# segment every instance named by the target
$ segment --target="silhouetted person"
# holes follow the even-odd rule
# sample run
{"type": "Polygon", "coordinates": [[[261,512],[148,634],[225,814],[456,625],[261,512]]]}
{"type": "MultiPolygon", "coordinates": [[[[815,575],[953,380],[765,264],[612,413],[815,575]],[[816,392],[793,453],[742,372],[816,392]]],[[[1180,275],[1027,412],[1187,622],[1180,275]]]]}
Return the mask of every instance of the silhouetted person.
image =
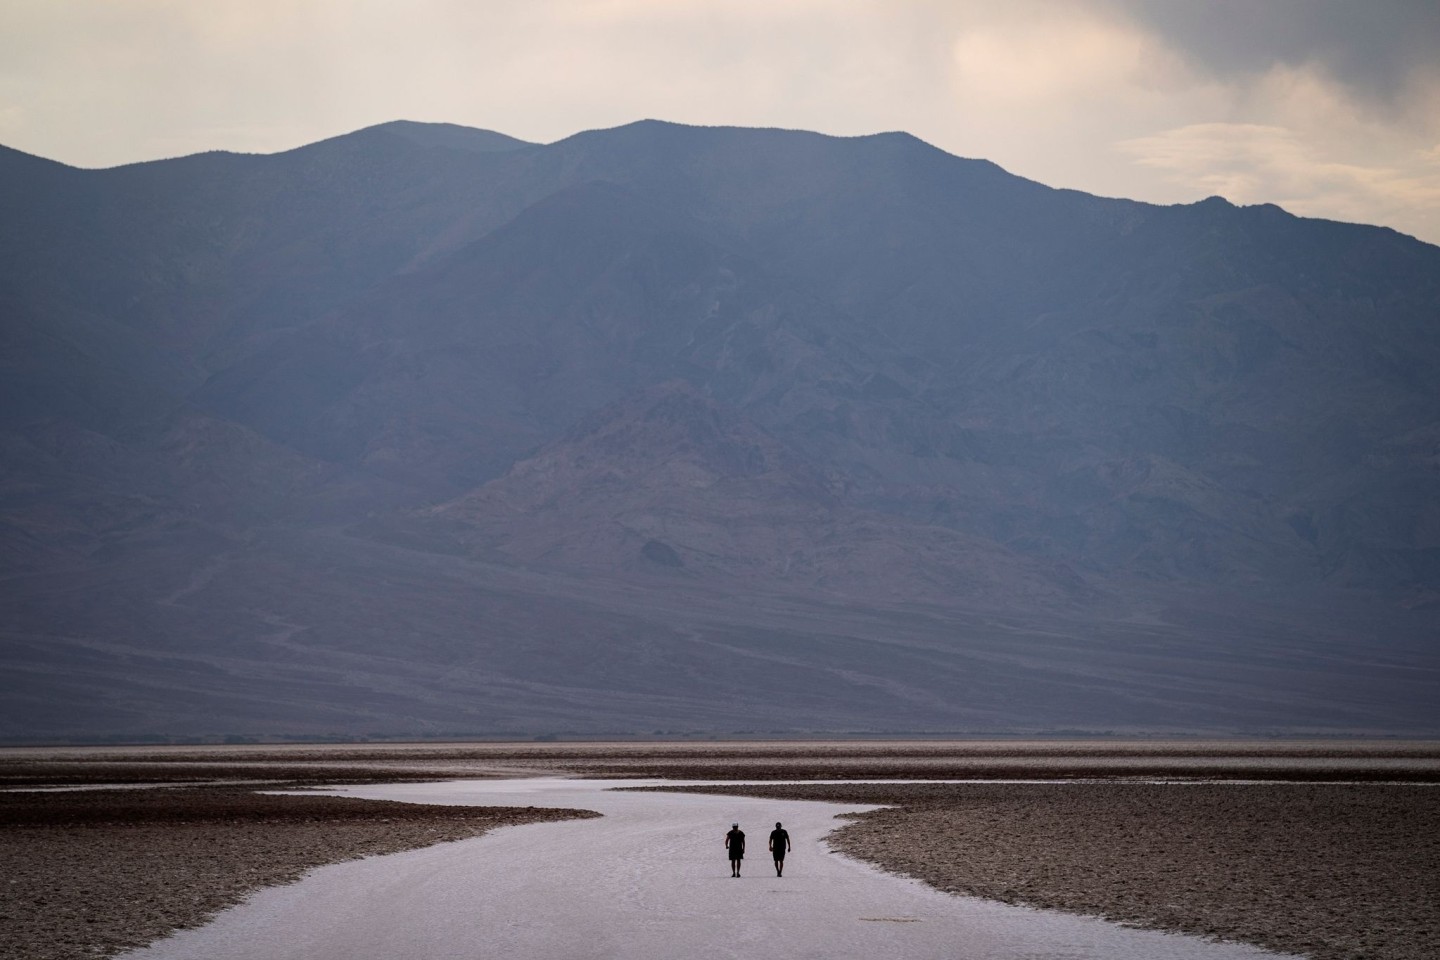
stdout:
{"type": "Polygon", "coordinates": [[[732,877],[740,877],[741,862],[743,858],[745,845],[745,834],[739,828],[738,822],[732,824],[732,829],[725,835],[725,842],[732,871],[732,877]]]}
{"type": "Polygon", "coordinates": [[[788,832],[784,830],[780,822],[776,822],[775,828],[771,833],[769,839],[769,848],[772,854],[776,871],[778,877],[783,875],[783,868],[785,856],[790,848],[790,841],[788,832]]]}

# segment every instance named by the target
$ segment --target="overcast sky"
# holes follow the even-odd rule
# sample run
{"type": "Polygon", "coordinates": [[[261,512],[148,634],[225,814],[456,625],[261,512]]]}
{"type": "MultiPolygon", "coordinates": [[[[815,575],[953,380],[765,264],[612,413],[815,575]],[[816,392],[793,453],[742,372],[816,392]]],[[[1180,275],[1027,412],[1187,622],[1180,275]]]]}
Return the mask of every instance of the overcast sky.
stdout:
{"type": "Polygon", "coordinates": [[[1386,224],[1438,244],[1440,235],[1440,0],[585,0],[0,0],[0,143],[78,166],[104,166],[214,149],[272,152],[395,118],[455,122],[545,143],[578,131],[650,117],[689,123],[803,128],[844,135],[903,129],[958,155],[992,159],[1013,172],[1054,186],[1169,203],[1219,194],[1237,203],[1275,202],[1298,214],[1386,224]]]}

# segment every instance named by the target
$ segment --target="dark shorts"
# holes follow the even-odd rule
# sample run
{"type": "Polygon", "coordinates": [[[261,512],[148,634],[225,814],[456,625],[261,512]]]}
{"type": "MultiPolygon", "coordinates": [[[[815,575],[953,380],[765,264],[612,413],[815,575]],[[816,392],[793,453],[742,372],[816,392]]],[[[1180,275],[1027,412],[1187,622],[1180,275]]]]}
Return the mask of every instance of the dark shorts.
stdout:
{"type": "Polygon", "coordinates": [[[772,853],[773,859],[777,861],[783,861],[786,855],[786,850],[782,847],[773,850],[772,853]]]}
{"type": "Polygon", "coordinates": [[[728,855],[731,861],[738,861],[743,859],[743,851],[739,852],[730,851],[728,855]]]}

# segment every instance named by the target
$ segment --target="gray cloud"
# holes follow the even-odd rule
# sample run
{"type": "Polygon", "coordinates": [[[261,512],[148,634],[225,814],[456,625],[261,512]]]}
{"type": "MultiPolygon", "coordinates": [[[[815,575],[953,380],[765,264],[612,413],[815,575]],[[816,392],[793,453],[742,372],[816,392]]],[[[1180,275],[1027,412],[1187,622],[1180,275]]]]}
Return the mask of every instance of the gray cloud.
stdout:
{"type": "Polygon", "coordinates": [[[1317,67],[1354,94],[1375,105],[1393,108],[1404,105],[1417,74],[1436,74],[1440,47],[1440,3],[1430,0],[1132,0],[1110,1],[1137,23],[1158,34],[1172,48],[1202,68],[1220,77],[1262,73],[1277,64],[1317,67]]]}

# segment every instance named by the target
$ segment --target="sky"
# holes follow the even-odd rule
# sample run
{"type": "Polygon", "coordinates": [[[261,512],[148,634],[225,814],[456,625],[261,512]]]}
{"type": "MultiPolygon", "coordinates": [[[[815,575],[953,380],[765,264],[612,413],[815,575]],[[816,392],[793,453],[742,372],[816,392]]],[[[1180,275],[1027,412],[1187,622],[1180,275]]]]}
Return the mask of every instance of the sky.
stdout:
{"type": "Polygon", "coordinates": [[[217,149],[270,153],[394,119],[459,123],[539,142],[646,118],[705,125],[779,126],[847,136],[902,129],[957,155],[990,159],[1012,172],[1050,185],[1162,203],[1182,203],[1218,194],[1238,204],[1275,203],[1299,215],[1382,224],[1438,244],[1440,236],[1440,0],[422,0],[0,0],[0,144],[82,167],[100,167],[217,149]]]}

